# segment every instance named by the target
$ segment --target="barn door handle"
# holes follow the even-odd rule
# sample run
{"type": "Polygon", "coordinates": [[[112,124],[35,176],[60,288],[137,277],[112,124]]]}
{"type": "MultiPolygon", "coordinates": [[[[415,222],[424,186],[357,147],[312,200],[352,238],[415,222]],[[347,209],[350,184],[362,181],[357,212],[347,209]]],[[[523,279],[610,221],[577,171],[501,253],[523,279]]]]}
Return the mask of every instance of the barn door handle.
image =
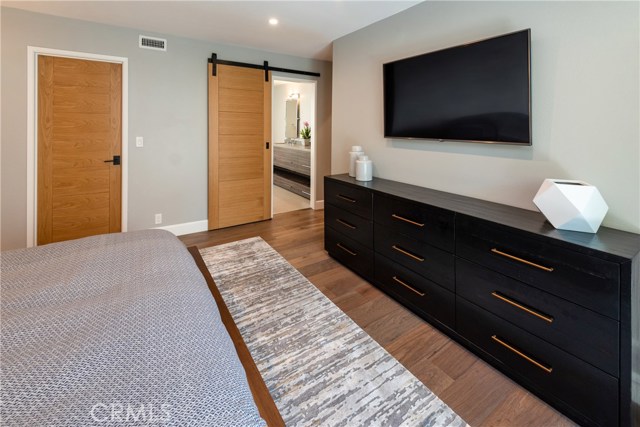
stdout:
{"type": "Polygon", "coordinates": [[[121,156],[119,155],[114,155],[112,160],[106,160],[103,162],[108,163],[112,163],[115,165],[120,165],[121,163],[121,156]]]}

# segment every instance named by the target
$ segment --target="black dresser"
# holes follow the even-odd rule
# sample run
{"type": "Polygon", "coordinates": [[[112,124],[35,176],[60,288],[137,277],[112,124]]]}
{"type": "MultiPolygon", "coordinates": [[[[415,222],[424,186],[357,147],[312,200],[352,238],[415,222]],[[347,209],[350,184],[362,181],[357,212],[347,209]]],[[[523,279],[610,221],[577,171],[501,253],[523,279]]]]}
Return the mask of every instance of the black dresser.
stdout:
{"type": "Polygon", "coordinates": [[[597,234],[555,230],[540,213],[382,179],[361,183],[346,175],[325,176],[325,248],[330,255],[378,287],[571,418],[584,426],[640,426],[640,319],[640,235],[602,227],[597,234]]]}

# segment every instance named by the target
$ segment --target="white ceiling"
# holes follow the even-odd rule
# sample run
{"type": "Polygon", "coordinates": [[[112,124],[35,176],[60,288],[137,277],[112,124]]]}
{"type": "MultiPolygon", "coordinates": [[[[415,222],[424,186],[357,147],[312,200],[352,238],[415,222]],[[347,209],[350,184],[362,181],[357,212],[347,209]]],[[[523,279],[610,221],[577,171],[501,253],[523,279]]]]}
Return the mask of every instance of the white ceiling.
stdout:
{"type": "Polygon", "coordinates": [[[331,43],[338,38],[411,7],[422,0],[362,1],[358,0],[290,1],[117,1],[77,1],[2,1],[2,6],[82,20],[137,29],[143,31],[184,37],[224,44],[241,46],[279,53],[315,59],[331,60],[331,43]],[[280,21],[276,27],[269,25],[268,20],[274,16],[280,21]]]}

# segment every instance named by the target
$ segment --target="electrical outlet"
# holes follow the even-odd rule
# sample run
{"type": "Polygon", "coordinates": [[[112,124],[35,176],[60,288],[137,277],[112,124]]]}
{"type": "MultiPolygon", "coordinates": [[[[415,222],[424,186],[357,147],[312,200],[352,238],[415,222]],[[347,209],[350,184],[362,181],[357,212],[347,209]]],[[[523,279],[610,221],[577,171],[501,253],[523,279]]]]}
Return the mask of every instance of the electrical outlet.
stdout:
{"type": "Polygon", "coordinates": [[[155,224],[158,225],[158,224],[162,224],[162,215],[161,213],[157,213],[156,215],[155,213],[155,224]]]}
{"type": "Polygon", "coordinates": [[[143,137],[139,136],[137,137],[136,138],[136,147],[143,147],[143,137]]]}

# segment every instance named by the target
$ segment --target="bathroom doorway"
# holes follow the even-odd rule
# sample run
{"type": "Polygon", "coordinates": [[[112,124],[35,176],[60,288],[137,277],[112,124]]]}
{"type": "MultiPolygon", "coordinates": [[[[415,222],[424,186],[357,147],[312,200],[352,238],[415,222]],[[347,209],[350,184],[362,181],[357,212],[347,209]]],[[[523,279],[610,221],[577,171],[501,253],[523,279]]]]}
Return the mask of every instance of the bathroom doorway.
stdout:
{"type": "Polygon", "coordinates": [[[306,80],[287,77],[274,76],[272,94],[273,188],[272,195],[272,213],[276,214],[313,207],[316,197],[314,189],[315,185],[314,172],[315,168],[316,138],[316,82],[312,80],[306,80]]]}

